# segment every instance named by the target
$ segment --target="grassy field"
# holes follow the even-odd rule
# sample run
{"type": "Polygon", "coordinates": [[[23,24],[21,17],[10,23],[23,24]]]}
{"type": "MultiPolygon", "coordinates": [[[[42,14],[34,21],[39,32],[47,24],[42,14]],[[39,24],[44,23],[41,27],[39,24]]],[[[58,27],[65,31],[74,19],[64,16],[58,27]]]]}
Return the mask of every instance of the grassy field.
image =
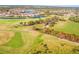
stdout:
{"type": "Polygon", "coordinates": [[[6,45],[14,48],[18,48],[22,46],[23,44],[21,33],[22,32],[15,32],[15,34],[11,39],[6,45]]]}
{"type": "MultiPolygon", "coordinates": [[[[70,53],[79,53],[79,43],[75,43],[75,42],[67,41],[67,40],[63,40],[56,37],[52,35],[48,35],[48,34],[40,33],[39,31],[36,31],[32,29],[32,26],[21,26],[22,27],[14,28],[14,26],[11,26],[11,25],[15,24],[21,21],[27,21],[27,20],[0,20],[0,31],[2,31],[0,32],[0,39],[2,38],[3,41],[0,40],[0,42],[4,42],[5,43],[0,45],[0,52],[1,54],[5,54],[6,53],[9,54],[9,53],[14,54],[17,53],[17,54],[21,54],[22,53],[22,54],[25,54],[28,53],[29,54],[31,53],[32,54],[38,53],[39,54],[40,53],[44,54],[44,53],[50,53],[51,54],[51,53],[59,54],[59,53],[64,54],[65,52],[66,54],[70,54],[70,53]],[[7,35],[8,39],[3,40],[4,38],[2,38],[3,36],[6,38],[7,35]],[[4,42],[5,40],[8,40],[8,41],[4,42]],[[6,25],[6,24],[9,24],[9,25],[6,25]],[[8,29],[10,29],[9,31],[8,29]],[[4,34],[6,34],[5,36],[4,34]],[[3,24],[5,24],[3,25],[3,24]],[[11,32],[9,33],[9,32],[11,32]],[[12,35],[11,35],[12,34],[12,35]],[[9,40],[8,40],[9,39],[9,40]]],[[[64,22],[64,21],[62,23],[60,21],[53,27],[56,31],[67,32],[67,33],[72,33],[73,34],[79,35],[79,30],[78,30],[79,29],[79,24],[77,23],[67,21],[67,22],[64,22]]],[[[32,18],[31,20],[33,20],[32,18]]]]}
{"type": "Polygon", "coordinates": [[[73,21],[69,21],[67,22],[58,22],[54,27],[55,30],[58,31],[68,33],[72,34],[79,35],[79,23],[71,22],[73,21]]]}
{"type": "Polygon", "coordinates": [[[50,15],[50,16],[42,18],[33,18],[21,19],[0,19],[0,24],[15,24],[19,22],[25,22],[32,21],[41,20],[39,19],[45,20],[47,18],[54,17],[54,15],[50,15]]]}
{"type": "Polygon", "coordinates": [[[30,19],[0,19],[0,24],[15,24],[19,22],[27,22],[32,20],[36,21],[34,20],[39,20],[39,18],[33,19],[34,18],[30,19]]]}

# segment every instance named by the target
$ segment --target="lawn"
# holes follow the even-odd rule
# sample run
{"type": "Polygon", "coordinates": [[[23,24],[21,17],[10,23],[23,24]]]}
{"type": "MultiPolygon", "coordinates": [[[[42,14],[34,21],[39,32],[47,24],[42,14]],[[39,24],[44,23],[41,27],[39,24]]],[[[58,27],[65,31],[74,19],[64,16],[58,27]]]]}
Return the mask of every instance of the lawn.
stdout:
{"type": "Polygon", "coordinates": [[[0,46],[0,53],[5,53],[3,54],[8,53],[24,53],[22,54],[30,53],[57,53],[55,54],[64,53],[79,53],[78,48],[79,50],[79,45],[75,44],[77,43],[72,42],[59,39],[57,37],[50,35],[37,32],[31,31],[30,30],[28,31],[20,33],[22,32],[15,32],[15,34],[7,44],[4,45],[6,46],[0,46]],[[43,45],[47,44],[48,49],[47,52],[44,51],[46,51],[46,47],[43,45]],[[22,33],[22,37],[21,35],[22,33]]]}
{"type": "MultiPolygon", "coordinates": [[[[19,53],[17,54],[22,53],[24,54],[29,53],[27,54],[32,53],[53,53],[57,54],[61,53],[62,54],[67,53],[65,54],[70,53],[79,53],[79,44],[77,43],[65,40],[62,40],[52,35],[41,33],[38,31],[33,30],[32,27],[27,26],[23,27],[19,27],[14,29],[12,27],[11,30],[13,30],[14,34],[10,39],[12,40],[8,41],[5,45],[0,46],[0,53],[4,53],[2,54],[9,53],[19,53]],[[20,30],[17,30],[18,29],[20,30]]],[[[70,33],[74,34],[79,35],[79,30],[78,32],[79,26],[79,24],[74,22],[58,22],[54,27],[55,30],[58,31],[70,33]]],[[[18,19],[17,21],[12,21],[14,20],[10,21],[13,22],[11,21],[16,22],[18,21],[19,23],[18,19]]],[[[38,26],[40,25],[35,25],[38,26]]],[[[7,22],[6,23],[7,25],[7,22]]],[[[5,30],[6,32],[6,29],[5,30]]]]}
{"type": "Polygon", "coordinates": [[[18,48],[22,46],[23,46],[22,35],[21,37],[21,32],[15,32],[14,38],[13,36],[11,39],[6,45],[14,48],[18,48]]]}
{"type": "Polygon", "coordinates": [[[28,18],[26,19],[0,19],[0,24],[15,24],[19,22],[27,22],[33,20],[31,21],[39,20],[39,18],[34,18],[36,19],[32,18],[28,18]]]}
{"type": "Polygon", "coordinates": [[[72,34],[79,35],[79,23],[72,22],[68,21],[70,22],[59,22],[54,26],[54,30],[67,33],[72,34]]]}
{"type": "Polygon", "coordinates": [[[32,46],[34,47],[32,48],[34,48],[40,44],[43,43],[44,38],[43,40],[42,36],[44,35],[40,34],[35,38],[35,39],[32,46]]]}

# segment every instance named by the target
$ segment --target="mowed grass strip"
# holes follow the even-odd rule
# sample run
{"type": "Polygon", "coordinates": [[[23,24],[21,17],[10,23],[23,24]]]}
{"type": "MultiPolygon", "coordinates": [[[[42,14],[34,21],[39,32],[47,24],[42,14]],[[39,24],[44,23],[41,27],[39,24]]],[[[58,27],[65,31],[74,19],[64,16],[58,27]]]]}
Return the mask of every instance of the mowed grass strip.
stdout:
{"type": "Polygon", "coordinates": [[[12,38],[6,45],[14,48],[18,48],[22,46],[23,44],[21,33],[22,32],[15,32],[14,38],[13,36],[12,38]]]}
{"type": "Polygon", "coordinates": [[[43,42],[43,38],[41,37],[44,35],[41,34],[39,35],[38,35],[34,41],[33,46],[33,47],[37,46],[43,42]]]}

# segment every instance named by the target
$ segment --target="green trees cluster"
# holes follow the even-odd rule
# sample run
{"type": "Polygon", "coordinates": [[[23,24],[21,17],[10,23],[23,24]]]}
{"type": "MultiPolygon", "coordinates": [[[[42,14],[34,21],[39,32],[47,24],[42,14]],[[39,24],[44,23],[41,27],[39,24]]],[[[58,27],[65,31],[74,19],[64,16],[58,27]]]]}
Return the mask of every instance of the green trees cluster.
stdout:
{"type": "Polygon", "coordinates": [[[45,24],[45,26],[48,25],[53,26],[57,21],[62,20],[57,16],[53,16],[55,17],[47,18],[45,20],[41,19],[33,21],[32,20],[26,23],[27,22],[20,22],[20,25],[25,25],[23,26],[30,25],[41,24],[45,24]]]}
{"type": "Polygon", "coordinates": [[[79,16],[71,16],[69,19],[70,21],[79,22],[79,16]]]}

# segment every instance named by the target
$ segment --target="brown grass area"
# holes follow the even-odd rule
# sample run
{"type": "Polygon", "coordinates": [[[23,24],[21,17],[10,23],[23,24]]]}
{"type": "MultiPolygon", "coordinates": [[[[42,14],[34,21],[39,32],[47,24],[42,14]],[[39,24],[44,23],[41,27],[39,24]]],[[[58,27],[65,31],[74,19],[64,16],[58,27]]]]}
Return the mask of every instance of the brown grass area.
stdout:
{"type": "Polygon", "coordinates": [[[8,28],[8,26],[6,25],[0,25],[0,30],[7,30],[8,28]]]}
{"type": "Polygon", "coordinates": [[[10,38],[14,36],[14,33],[10,31],[0,31],[0,45],[7,43],[10,39],[10,38]]]}
{"type": "MultiPolygon", "coordinates": [[[[52,49],[57,47],[61,47],[68,46],[66,47],[70,46],[68,47],[75,46],[71,43],[73,42],[61,40],[58,38],[47,34],[45,35],[44,36],[44,41],[48,46],[49,49],[52,49]]],[[[74,44],[75,44],[75,43],[74,42],[74,44]]]]}

